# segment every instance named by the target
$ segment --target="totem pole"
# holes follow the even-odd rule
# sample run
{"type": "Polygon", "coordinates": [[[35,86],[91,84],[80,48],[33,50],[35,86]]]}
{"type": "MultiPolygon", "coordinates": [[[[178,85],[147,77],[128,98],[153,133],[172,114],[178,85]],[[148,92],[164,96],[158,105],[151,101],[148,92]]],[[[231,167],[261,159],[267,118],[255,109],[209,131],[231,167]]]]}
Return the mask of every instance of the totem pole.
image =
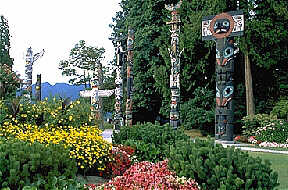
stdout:
{"type": "Polygon", "coordinates": [[[103,129],[103,110],[102,101],[101,97],[110,97],[114,92],[114,90],[99,90],[99,89],[102,84],[102,78],[103,80],[102,73],[102,65],[103,64],[99,63],[96,68],[96,73],[94,72],[90,81],[91,87],[93,89],[89,90],[80,91],[80,96],[83,97],[90,97],[91,103],[91,114],[94,119],[98,122],[100,128],[103,129]]]}
{"type": "Polygon", "coordinates": [[[233,131],[234,109],[233,98],[234,88],[233,84],[234,62],[234,56],[238,51],[234,45],[234,36],[239,36],[243,35],[244,29],[244,16],[242,11],[230,11],[232,12],[222,13],[218,15],[204,17],[202,20],[202,40],[216,40],[216,99],[215,122],[215,136],[216,140],[229,141],[233,141],[233,131]]]}
{"type": "Polygon", "coordinates": [[[116,75],[115,82],[116,86],[115,93],[115,100],[116,98],[115,105],[114,125],[114,129],[116,130],[120,130],[120,126],[121,128],[124,124],[124,121],[122,112],[123,94],[123,70],[124,56],[125,50],[124,52],[121,43],[122,38],[116,39],[108,38],[111,40],[112,40],[116,41],[117,45],[116,50],[116,55],[117,60],[116,67],[116,75]]]}
{"type": "Polygon", "coordinates": [[[174,5],[173,4],[169,5],[165,5],[165,8],[170,11],[171,11],[172,20],[171,21],[166,23],[167,25],[171,25],[171,48],[167,50],[169,50],[171,60],[171,64],[170,85],[171,93],[170,112],[170,126],[176,129],[180,126],[180,116],[179,112],[180,108],[180,58],[182,51],[180,53],[179,48],[179,43],[180,23],[181,23],[180,19],[180,15],[178,15],[177,9],[179,9],[182,3],[182,1],[181,0],[178,4],[174,5]]]}
{"type": "Polygon", "coordinates": [[[133,96],[133,57],[134,53],[133,53],[134,35],[134,30],[130,28],[128,30],[127,49],[128,54],[127,57],[127,92],[126,111],[126,120],[125,124],[128,126],[132,126],[132,114],[133,96]]]}
{"type": "Polygon", "coordinates": [[[37,79],[35,89],[35,95],[36,101],[41,101],[41,74],[37,74],[37,79]]]}
{"type": "Polygon", "coordinates": [[[33,52],[31,47],[30,46],[27,50],[26,58],[25,73],[25,77],[23,85],[23,89],[26,94],[23,95],[30,100],[31,100],[32,92],[32,75],[33,65],[36,60],[44,55],[44,49],[39,53],[37,53],[33,55],[33,52]]]}

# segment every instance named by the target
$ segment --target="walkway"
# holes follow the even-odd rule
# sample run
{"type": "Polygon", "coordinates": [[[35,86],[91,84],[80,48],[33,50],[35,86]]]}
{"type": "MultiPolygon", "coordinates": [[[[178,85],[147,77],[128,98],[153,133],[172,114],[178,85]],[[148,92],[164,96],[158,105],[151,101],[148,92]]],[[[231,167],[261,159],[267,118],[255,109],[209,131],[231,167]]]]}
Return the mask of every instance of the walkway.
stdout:
{"type": "Polygon", "coordinates": [[[111,143],[112,143],[112,139],[113,129],[105,129],[102,133],[103,138],[107,141],[111,143]]]}

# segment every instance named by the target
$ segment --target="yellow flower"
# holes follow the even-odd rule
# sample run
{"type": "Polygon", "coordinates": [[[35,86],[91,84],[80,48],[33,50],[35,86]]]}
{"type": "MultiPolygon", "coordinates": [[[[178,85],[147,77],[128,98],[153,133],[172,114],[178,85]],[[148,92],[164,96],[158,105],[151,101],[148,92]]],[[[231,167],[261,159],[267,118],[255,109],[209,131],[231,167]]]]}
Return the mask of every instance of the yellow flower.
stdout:
{"type": "Polygon", "coordinates": [[[69,121],[72,121],[73,117],[72,115],[69,115],[69,121]]]}

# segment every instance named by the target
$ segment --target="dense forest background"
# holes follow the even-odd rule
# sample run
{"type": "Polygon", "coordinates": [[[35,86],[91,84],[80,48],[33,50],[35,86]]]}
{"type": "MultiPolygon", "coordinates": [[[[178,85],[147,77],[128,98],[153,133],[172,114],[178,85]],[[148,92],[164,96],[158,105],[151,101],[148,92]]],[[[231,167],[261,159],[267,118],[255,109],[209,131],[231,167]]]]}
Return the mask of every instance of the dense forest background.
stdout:
{"type": "MultiPolygon", "coordinates": [[[[198,128],[214,132],[215,66],[215,41],[201,41],[201,20],[203,16],[215,15],[220,13],[240,9],[245,13],[245,35],[234,39],[240,49],[235,60],[234,84],[235,88],[234,98],[235,104],[235,125],[236,133],[241,129],[240,121],[246,114],[245,81],[244,56],[248,55],[251,64],[255,109],[255,113],[269,113],[277,101],[288,96],[288,12],[288,2],[284,0],[240,0],[237,7],[237,1],[227,0],[184,0],[179,11],[182,23],[180,37],[180,49],[184,49],[181,59],[181,117],[182,123],[187,129],[198,128]]],[[[120,4],[122,10],[116,13],[111,26],[113,30],[112,37],[118,37],[127,34],[128,26],[135,30],[134,54],[134,64],[133,68],[134,78],[134,88],[133,123],[159,120],[161,122],[169,119],[170,99],[169,77],[170,73],[170,59],[168,51],[170,44],[170,27],[165,23],[171,20],[169,11],[165,9],[165,4],[175,4],[179,1],[171,0],[122,0],[120,4]]],[[[124,39],[122,45],[126,44],[124,39]]]]}

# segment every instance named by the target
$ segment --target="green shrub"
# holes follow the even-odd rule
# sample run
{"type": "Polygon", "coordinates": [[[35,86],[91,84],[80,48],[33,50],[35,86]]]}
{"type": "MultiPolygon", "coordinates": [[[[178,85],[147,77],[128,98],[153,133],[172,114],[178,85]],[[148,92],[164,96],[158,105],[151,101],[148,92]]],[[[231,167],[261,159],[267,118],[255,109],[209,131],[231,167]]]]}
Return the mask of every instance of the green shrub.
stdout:
{"type": "Polygon", "coordinates": [[[288,121],[288,100],[283,100],[285,99],[281,100],[278,102],[276,104],[271,112],[271,114],[276,115],[278,119],[284,119],[288,121]]]}
{"type": "Polygon", "coordinates": [[[288,142],[288,122],[281,120],[275,120],[275,121],[268,124],[262,127],[259,127],[256,132],[256,139],[263,142],[274,142],[280,144],[287,144],[288,142]]]}
{"type": "Polygon", "coordinates": [[[273,172],[268,161],[262,162],[261,158],[252,158],[245,152],[231,148],[224,148],[219,145],[215,145],[214,142],[196,140],[195,143],[190,140],[188,141],[178,141],[171,149],[169,157],[169,168],[176,171],[176,175],[180,177],[184,176],[190,178],[195,179],[202,189],[214,190],[219,189],[227,189],[231,190],[246,189],[263,189],[268,190],[272,189],[278,185],[277,180],[278,176],[276,172],[273,172]]]}
{"type": "Polygon", "coordinates": [[[264,142],[287,143],[288,137],[288,122],[281,119],[277,119],[277,115],[260,114],[256,114],[258,115],[253,115],[247,116],[242,119],[243,121],[244,126],[241,128],[245,129],[243,130],[243,134],[248,137],[251,136],[255,136],[255,139],[264,142]]]}
{"type": "Polygon", "coordinates": [[[135,125],[131,127],[126,126],[121,128],[119,133],[113,133],[113,140],[112,138],[114,144],[121,144],[130,146],[134,148],[136,157],[138,161],[147,161],[156,162],[164,160],[169,152],[169,147],[174,144],[177,140],[190,138],[184,134],[183,130],[175,130],[168,125],[160,126],[155,124],[149,123],[141,125],[135,125]]]}
{"type": "Polygon", "coordinates": [[[181,120],[183,121],[182,125],[183,125],[185,129],[199,129],[203,132],[209,133],[210,134],[214,134],[214,116],[215,104],[214,100],[215,98],[215,94],[211,91],[205,88],[198,87],[193,94],[195,98],[193,98],[181,105],[181,120]]]}
{"type": "Polygon", "coordinates": [[[250,115],[243,117],[242,121],[243,123],[243,127],[242,125],[243,130],[243,134],[248,137],[251,136],[256,136],[256,131],[257,133],[258,128],[263,127],[270,124],[271,123],[275,122],[277,119],[278,118],[274,115],[262,114],[257,114],[255,115],[250,115]]]}
{"type": "Polygon", "coordinates": [[[0,188],[8,187],[13,190],[16,189],[20,189],[25,186],[34,186],[40,189],[55,189],[55,187],[67,186],[72,185],[75,181],[76,171],[77,173],[76,161],[69,158],[69,151],[65,150],[63,146],[57,145],[47,145],[47,146],[37,143],[30,143],[14,139],[2,139],[0,142],[0,188]]]}

